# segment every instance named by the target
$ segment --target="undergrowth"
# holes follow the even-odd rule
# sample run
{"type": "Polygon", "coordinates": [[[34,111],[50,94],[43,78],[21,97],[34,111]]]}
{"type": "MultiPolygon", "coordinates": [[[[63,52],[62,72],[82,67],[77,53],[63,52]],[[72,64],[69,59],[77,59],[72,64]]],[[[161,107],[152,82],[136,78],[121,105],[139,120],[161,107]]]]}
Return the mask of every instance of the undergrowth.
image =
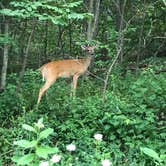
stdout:
{"type": "MultiPolygon", "coordinates": [[[[111,74],[107,90],[105,103],[102,102],[102,83],[97,80],[89,77],[83,80],[79,79],[79,85],[77,91],[77,96],[74,100],[70,98],[70,89],[69,80],[60,79],[53,85],[43,97],[38,109],[36,107],[36,102],[39,89],[42,85],[42,82],[38,72],[31,70],[27,70],[24,79],[21,93],[16,93],[17,74],[13,74],[9,75],[7,88],[0,96],[1,119],[0,120],[1,125],[0,130],[0,159],[1,165],[9,165],[14,161],[10,160],[18,149],[13,142],[22,139],[34,140],[33,134],[23,130],[21,125],[26,124],[33,125],[38,119],[43,118],[44,122],[46,128],[52,128],[54,132],[42,141],[42,145],[48,144],[49,146],[58,147],[58,151],[63,158],[56,164],[63,165],[67,163],[71,163],[76,166],[96,166],[101,165],[101,160],[109,159],[113,165],[136,166],[144,165],[148,166],[159,165],[165,165],[166,155],[164,144],[166,133],[164,121],[165,115],[166,84],[165,73],[155,74],[156,67],[151,66],[140,71],[137,75],[127,71],[126,76],[121,76],[116,71],[111,74]],[[94,143],[94,133],[99,133],[103,135],[102,143],[99,146],[94,143]],[[66,152],[65,146],[73,142],[77,147],[76,151],[72,153],[66,152]]],[[[25,155],[31,152],[28,150],[21,150],[20,154],[25,155]]]]}

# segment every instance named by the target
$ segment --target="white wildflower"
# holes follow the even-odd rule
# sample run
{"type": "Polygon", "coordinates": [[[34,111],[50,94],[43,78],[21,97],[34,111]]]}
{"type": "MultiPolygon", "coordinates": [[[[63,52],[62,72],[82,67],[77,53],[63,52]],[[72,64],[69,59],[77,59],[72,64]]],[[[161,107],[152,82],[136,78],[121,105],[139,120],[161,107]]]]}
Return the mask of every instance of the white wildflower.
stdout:
{"type": "Polygon", "coordinates": [[[36,124],[36,125],[39,129],[44,128],[44,124],[36,124]]]}
{"type": "Polygon", "coordinates": [[[49,162],[47,161],[43,161],[38,165],[41,166],[49,166],[49,162]]]}
{"type": "Polygon", "coordinates": [[[102,160],[101,164],[102,162],[102,166],[111,166],[112,163],[111,162],[109,159],[104,159],[106,160],[102,160]]]}
{"type": "Polygon", "coordinates": [[[70,144],[66,146],[66,149],[69,151],[75,151],[76,150],[76,146],[74,144],[70,144]]]}
{"type": "Polygon", "coordinates": [[[96,140],[101,141],[102,141],[103,137],[103,135],[101,134],[95,134],[94,137],[96,140]]]}
{"type": "Polygon", "coordinates": [[[39,120],[36,124],[35,122],[35,126],[40,129],[43,128],[44,128],[44,124],[40,121],[39,120]]]}
{"type": "Polygon", "coordinates": [[[57,154],[53,155],[50,161],[53,163],[57,163],[61,160],[61,156],[59,155],[55,155],[57,154]]]}

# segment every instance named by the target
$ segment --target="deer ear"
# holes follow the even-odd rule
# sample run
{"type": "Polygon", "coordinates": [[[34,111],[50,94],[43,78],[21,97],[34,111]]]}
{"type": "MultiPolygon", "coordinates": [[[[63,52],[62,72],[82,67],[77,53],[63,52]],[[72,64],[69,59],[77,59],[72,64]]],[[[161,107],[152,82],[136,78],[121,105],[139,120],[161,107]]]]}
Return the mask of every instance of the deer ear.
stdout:
{"type": "Polygon", "coordinates": [[[96,45],[91,47],[94,49],[98,47],[97,45],[96,45]]]}
{"type": "Polygon", "coordinates": [[[86,46],[82,45],[81,46],[82,50],[86,50],[86,46]]]}

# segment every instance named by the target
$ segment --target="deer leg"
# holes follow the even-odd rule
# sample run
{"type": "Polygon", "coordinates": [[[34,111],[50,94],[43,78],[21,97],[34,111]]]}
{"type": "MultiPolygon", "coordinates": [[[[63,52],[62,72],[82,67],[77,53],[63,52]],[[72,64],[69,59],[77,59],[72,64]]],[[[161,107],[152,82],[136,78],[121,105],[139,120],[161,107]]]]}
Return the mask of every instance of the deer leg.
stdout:
{"type": "Polygon", "coordinates": [[[48,81],[50,82],[46,82],[40,90],[39,92],[37,104],[39,104],[42,97],[42,96],[47,89],[55,82],[53,81],[48,81]]]}
{"type": "Polygon", "coordinates": [[[79,75],[77,74],[73,76],[73,96],[75,96],[77,85],[77,83],[79,75]]]}
{"type": "Polygon", "coordinates": [[[71,82],[71,89],[70,98],[72,98],[73,94],[73,82],[71,82]]]}

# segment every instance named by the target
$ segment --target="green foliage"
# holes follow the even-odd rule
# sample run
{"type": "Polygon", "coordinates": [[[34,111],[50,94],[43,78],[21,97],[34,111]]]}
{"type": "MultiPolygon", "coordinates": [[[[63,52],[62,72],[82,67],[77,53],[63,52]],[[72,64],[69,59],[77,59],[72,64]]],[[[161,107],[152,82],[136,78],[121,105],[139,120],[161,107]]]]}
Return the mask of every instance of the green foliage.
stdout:
{"type": "Polygon", "coordinates": [[[3,125],[1,126],[5,125],[9,125],[9,122],[13,120],[14,117],[21,113],[22,109],[24,106],[24,101],[17,95],[16,95],[15,91],[16,93],[16,86],[12,84],[8,84],[4,92],[0,94],[0,100],[1,116],[0,123],[3,125]]]}
{"type": "Polygon", "coordinates": [[[145,148],[141,147],[140,150],[147,155],[151,157],[159,162],[163,162],[162,161],[159,156],[154,150],[144,147],[145,148]]]}
{"type": "Polygon", "coordinates": [[[40,158],[47,159],[50,154],[53,154],[58,152],[58,148],[49,146],[41,143],[42,139],[46,139],[53,133],[53,129],[49,128],[44,130],[41,129],[44,128],[43,119],[39,119],[37,123],[36,122],[33,128],[32,126],[25,124],[24,123],[23,128],[28,131],[32,132],[36,135],[34,136],[32,141],[21,139],[23,140],[14,141],[14,145],[16,145],[25,150],[22,151],[21,149],[19,153],[17,149],[17,151],[15,156],[11,159],[19,165],[32,165],[33,162],[33,165],[38,165],[40,160],[39,160],[40,158]],[[28,154],[23,152],[27,149],[28,149],[28,154]],[[31,152],[34,151],[33,153],[31,152]]]}
{"type": "MultiPolygon", "coordinates": [[[[35,108],[36,101],[39,89],[43,85],[39,76],[38,71],[28,70],[26,71],[21,93],[14,99],[10,94],[15,92],[15,86],[9,88],[8,93],[2,92],[0,100],[5,105],[1,114],[2,128],[0,128],[0,140],[3,140],[0,144],[2,163],[11,163],[11,157],[15,151],[13,160],[20,164],[30,163],[34,160],[38,161],[49,160],[54,153],[58,153],[51,147],[58,147],[58,152],[62,156],[61,161],[56,165],[67,165],[72,162],[75,165],[100,165],[102,160],[109,159],[115,165],[145,165],[152,166],[156,164],[161,165],[165,165],[165,154],[164,141],[166,136],[163,117],[165,105],[165,73],[155,74],[156,67],[150,64],[150,67],[139,72],[135,75],[128,71],[123,77],[118,74],[119,71],[114,71],[111,76],[106,95],[106,101],[102,104],[101,87],[101,83],[89,77],[83,81],[79,80],[77,92],[77,97],[74,99],[69,98],[70,90],[69,80],[59,79],[47,92],[43,97],[38,109],[35,108]],[[67,143],[72,143],[76,145],[76,152],[68,152],[65,147],[67,143]],[[103,136],[103,140],[99,142],[93,139],[94,133],[101,133],[103,136]],[[15,105],[17,102],[21,105],[15,107],[20,110],[16,116],[13,106],[10,102],[13,98],[15,105]],[[43,129],[43,120],[41,119],[33,125],[34,121],[42,117],[44,118],[46,128],[43,129]],[[21,124],[24,130],[20,130],[21,124]],[[9,130],[7,126],[11,126],[9,130]],[[14,145],[10,144],[14,141],[14,145]]],[[[17,83],[17,76],[12,74],[8,79],[8,87],[17,83]]]]}
{"type": "Polygon", "coordinates": [[[93,16],[89,13],[80,13],[74,12],[74,8],[80,6],[82,2],[82,1],[71,2],[65,3],[67,2],[62,3],[61,1],[49,1],[46,0],[42,1],[24,1],[16,2],[18,1],[13,1],[9,4],[13,6],[13,9],[3,9],[0,11],[0,15],[1,14],[14,17],[21,19],[24,19],[29,18],[27,19],[33,18],[37,18],[41,21],[48,20],[52,22],[53,24],[62,25],[67,25],[68,23],[68,18],[69,20],[72,19],[81,20],[88,17],[93,16]],[[41,11],[42,9],[42,13],[41,11]]]}
{"type": "Polygon", "coordinates": [[[14,44],[13,39],[11,37],[3,35],[0,34],[0,45],[3,44],[14,44]]]}

